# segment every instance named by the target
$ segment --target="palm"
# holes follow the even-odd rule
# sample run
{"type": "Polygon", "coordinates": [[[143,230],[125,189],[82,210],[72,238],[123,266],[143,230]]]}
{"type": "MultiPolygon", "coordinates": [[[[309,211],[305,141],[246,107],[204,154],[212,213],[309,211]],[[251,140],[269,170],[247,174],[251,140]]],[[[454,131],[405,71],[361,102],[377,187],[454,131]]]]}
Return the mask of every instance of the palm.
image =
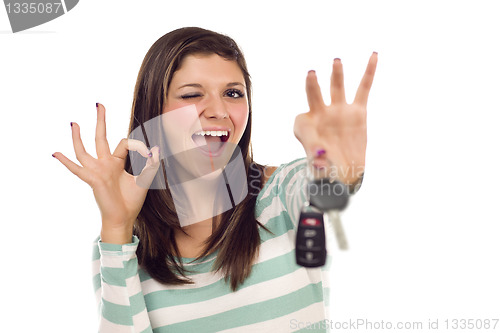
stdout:
{"type": "Polygon", "coordinates": [[[149,187],[159,166],[159,148],[155,147],[150,150],[140,141],[128,139],[123,139],[112,154],[110,151],[106,136],[105,107],[101,105],[97,109],[98,113],[95,138],[97,158],[90,156],[86,151],[80,137],[80,129],[77,123],[72,123],[73,144],[77,158],[81,165],[76,164],[61,153],[55,153],[53,156],[59,159],[67,168],[81,179],[91,186],[102,216],[103,228],[114,229],[125,227],[131,229],[135,220],[141,209],[149,187]],[[146,165],[139,176],[134,176],[124,171],[125,161],[129,150],[136,151],[147,159],[146,165]]]}
{"type": "Polygon", "coordinates": [[[91,165],[94,169],[88,182],[92,188],[98,204],[104,219],[110,220],[113,215],[113,220],[122,221],[126,221],[129,216],[137,216],[145,196],[147,190],[137,185],[136,178],[124,170],[124,159],[109,155],[107,157],[96,159],[85,165],[91,165]]]}
{"type": "Polygon", "coordinates": [[[368,96],[374,76],[377,60],[376,52],[371,57],[353,103],[347,105],[345,96],[342,64],[339,59],[334,60],[331,82],[331,104],[325,106],[315,73],[310,71],[306,80],[306,90],[310,112],[298,115],[295,120],[294,131],[296,136],[302,144],[308,156],[314,156],[318,149],[326,149],[326,158],[332,162],[337,171],[339,179],[345,183],[350,184],[357,180],[364,170],[367,140],[366,111],[368,96]]]}

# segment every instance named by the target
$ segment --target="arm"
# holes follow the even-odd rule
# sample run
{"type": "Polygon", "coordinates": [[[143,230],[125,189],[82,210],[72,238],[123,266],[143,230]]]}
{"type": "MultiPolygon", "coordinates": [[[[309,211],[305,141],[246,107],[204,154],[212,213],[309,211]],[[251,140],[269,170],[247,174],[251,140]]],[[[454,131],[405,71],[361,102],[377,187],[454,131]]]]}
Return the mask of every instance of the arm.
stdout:
{"type": "Polygon", "coordinates": [[[134,235],[132,243],[120,245],[114,244],[104,243],[98,238],[94,244],[93,253],[93,277],[94,289],[99,310],[99,333],[144,332],[153,332],[150,323],[138,273],[138,266],[136,252],[139,241],[134,235]]]}
{"type": "Polygon", "coordinates": [[[52,155],[72,172],[91,187],[102,217],[101,241],[96,242],[94,250],[94,287],[99,302],[100,320],[100,332],[106,333],[135,332],[151,332],[137,271],[136,251],[138,240],[132,236],[134,223],[143,205],[149,187],[159,166],[159,150],[157,146],[150,150],[140,141],[123,139],[112,154],[106,136],[105,109],[103,105],[97,103],[97,120],[95,136],[97,159],[87,153],[80,136],[80,127],[75,123],[71,123],[71,127],[74,149],[79,165],[58,152],[52,155]],[[138,151],[147,161],[140,175],[134,176],[124,170],[125,161],[129,150],[138,151]]]}

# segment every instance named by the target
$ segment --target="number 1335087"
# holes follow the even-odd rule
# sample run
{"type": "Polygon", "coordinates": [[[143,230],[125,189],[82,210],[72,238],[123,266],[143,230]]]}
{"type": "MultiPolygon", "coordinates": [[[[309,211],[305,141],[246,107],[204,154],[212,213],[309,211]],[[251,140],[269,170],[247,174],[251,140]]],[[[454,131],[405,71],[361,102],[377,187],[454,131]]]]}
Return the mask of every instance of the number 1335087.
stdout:
{"type": "Polygon", "coordinates": [[[30,14],[41,13],[39,14],[45,13],[49,14],[54,13],[58,13],[61,9],[62,3],[45,3],[39,2],[37,3],[7,3],[6,8],[8,13],[21,14],[27,14],[32,13],[30,14]]]}
{"type": "Polygon", "coordinates": [[[499,320],[500,319],[447,319],[443,321],[445,322],[446,329],[461,329],[482,330],[496,330],[499,320]]]}

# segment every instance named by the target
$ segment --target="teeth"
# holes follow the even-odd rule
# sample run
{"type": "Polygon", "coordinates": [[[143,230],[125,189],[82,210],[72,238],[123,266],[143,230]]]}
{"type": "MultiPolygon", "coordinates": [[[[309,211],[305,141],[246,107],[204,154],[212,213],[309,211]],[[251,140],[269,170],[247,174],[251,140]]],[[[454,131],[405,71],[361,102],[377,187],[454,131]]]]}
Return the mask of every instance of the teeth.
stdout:
{"type": "Polygon", "coordinates": [[[226,136],[228,135],[228,131],[198,131],[200,132],[196,132],[195,135],[208,136],[226,136]]]}

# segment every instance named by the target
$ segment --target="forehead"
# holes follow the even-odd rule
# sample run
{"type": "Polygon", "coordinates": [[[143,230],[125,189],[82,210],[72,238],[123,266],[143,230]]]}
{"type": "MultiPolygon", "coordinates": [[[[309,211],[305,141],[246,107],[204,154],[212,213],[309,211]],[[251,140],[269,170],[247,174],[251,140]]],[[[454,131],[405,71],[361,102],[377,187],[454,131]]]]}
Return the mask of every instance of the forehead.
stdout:
{"type": "Polygon", "coordinates": [[[205,55],[199,54],[186,56],[172,78],[172,85],[191,83],[220,83],[225,84],[229,82],[240,82],[244,85],[244,78],[243,73],[236,61],[232,60],[227,60],[216,54],[205,55]]]}

